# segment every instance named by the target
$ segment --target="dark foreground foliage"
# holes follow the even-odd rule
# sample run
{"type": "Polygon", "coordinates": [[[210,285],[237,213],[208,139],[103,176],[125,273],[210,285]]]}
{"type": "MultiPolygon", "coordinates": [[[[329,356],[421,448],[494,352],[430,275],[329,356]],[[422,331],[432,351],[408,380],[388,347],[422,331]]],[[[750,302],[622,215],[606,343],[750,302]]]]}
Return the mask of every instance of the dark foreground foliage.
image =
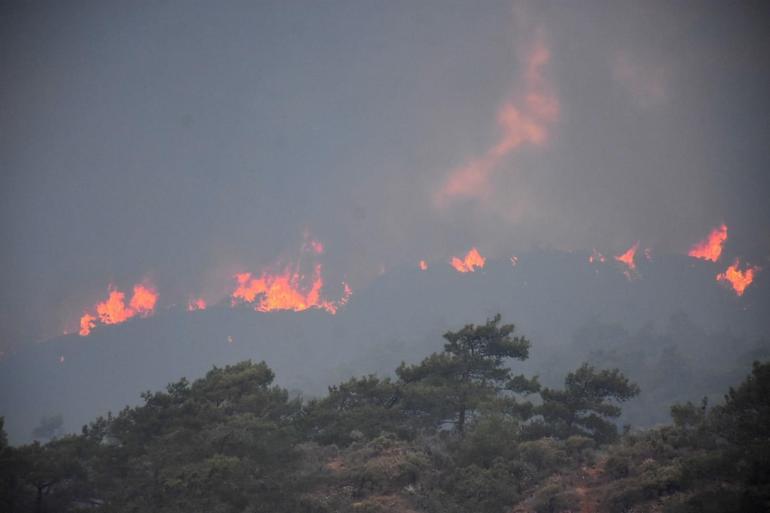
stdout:
{"type": "Polygon", "coordinates": [[[471,325],[445,335],[445,348],[415,365],[401,364],[394,379],[366,375],[330,388],[326,397],[304,403],[273,384],[274,375],[265,363],[245,362],[213,370],[193,384],[184,379],[169,385],[165,391],[143,394],[144,404],[94,421],[79,434],[52,438],[48,443],[9,447],[0,421],[0,510],[10,512],[260,512],[283,513],[389,512],[464,513],[592,511],[749,512],[770,510],[770,364],[756,364],[750,377],[718,406],[686,404],[672,408],[673,425],[619,436],[615,423],[622,402],[640,393],[638,387],[616,370],[601,370],[585,364],[566,376],[563,389],[541,388],[536,378],[513,373],[511,362],[528,358],[530,343],[496,317],[479,326],[471,325]]]}

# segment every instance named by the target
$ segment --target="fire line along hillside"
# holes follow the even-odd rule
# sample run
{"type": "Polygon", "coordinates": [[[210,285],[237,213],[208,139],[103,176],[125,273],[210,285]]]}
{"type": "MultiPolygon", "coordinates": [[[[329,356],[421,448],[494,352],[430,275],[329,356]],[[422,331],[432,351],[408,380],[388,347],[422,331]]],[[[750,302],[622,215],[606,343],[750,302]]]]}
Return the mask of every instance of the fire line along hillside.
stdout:
{"type": "Polygon", "coordinates": [[[692,389],[716,394],[745,374],[755,352],[767,350],[767,312],[770,308],[770,291],[765,273],[760,272],[741,297],[714,278],[725,266],[710,261],[675,255],[636,256],[634,275],[628,278],[625,265],[608,256],[603,263],[582,252],[536,251],[501,260],[486,258],[483,267],[475,266],[472,272],[459,272],[448,260],[392,269],[357,291],[332,315],[321,307],[299,311],[255,311],[252,303],[233,306],[227,298],[202,310],[157,308],[152,316],[137,315],[121,324],[98,326],[86,337],[68,335],[40,343],[30,343],[0,361],[0,415],[6,415],[6,429],[13,441],[27,441],[42,418],[62,414],[65,431],[75,432],[92,417],[137,401],[136,390],[161,387],[177,376],[201,376],[213,365],[223,365],[250,358],[268,361],[281,385],[307,396],[322,395],[328,386],[358,373],[391,372],[402,361],[411,362],[435,343],[436,334],[451,328],[457,319],[502,313],[505,318],[521,319],[519,327],[538,343],[525,367],[547,383],[557,383],[571,360],[590,358],[640,373],[657,367],[659,361],[678,361],[685,380],[670,386],[678,394],[659,405],[649,388],[626,409],[633,420],[654,422],[666,416],[667,403],[692,389]],[[723,352],[726,343],[732,348],[728,355],[723,352]]]}

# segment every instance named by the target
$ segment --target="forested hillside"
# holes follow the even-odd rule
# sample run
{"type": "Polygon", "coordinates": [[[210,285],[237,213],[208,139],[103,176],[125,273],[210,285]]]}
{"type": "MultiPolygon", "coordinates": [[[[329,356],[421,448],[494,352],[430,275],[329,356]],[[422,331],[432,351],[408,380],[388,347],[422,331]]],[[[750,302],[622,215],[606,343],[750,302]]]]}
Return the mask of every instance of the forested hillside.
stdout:
{"type": "Polygon", "coordinates": [[[717,405],[682,403],[671,408],[672,424],[644,431],[615,425],[624,404],[641,390],[617,369],[601,369],[584,362],[566,375],[560,388],[542,387],[537,377],[519,373],[516,366],[528,358],[531,342],[497,317],[444,334],[445,347],[416,364],[398,366],[394,379],[368,374],[331,387],[325,397],[306,401],[273,384],[274,374],[266,363],[245,362],[210,370],[204,378],[191,382],[183,378],[162,391],[142,393],[144,404],[93,420],[80,434],[57,437],[55,419],[41,425],[36,435],[49,441],[10,447],[3,433],[0,439],[0,505],[8,513],[89,511],[112,512],[406,512],[484,512],[767,511],[770,504],[770,363],[755,363],[752,373],[717,405]]]}

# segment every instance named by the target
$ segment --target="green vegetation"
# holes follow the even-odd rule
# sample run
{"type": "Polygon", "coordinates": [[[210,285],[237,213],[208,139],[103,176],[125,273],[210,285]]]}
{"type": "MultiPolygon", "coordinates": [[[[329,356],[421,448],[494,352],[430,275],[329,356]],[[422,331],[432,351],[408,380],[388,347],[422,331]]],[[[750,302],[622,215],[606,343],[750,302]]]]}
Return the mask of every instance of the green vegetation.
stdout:
{"type": "Polygon", "coordinates": [[[273,384],[274,375],[265,363],[244,362],[213,370],[193,384],[184,379],[167,386],[166,391],[142,394],[144,404],[95,420],[78,435],[56,436],[61,419],[45,419],[38,431],[51,441],[16,447],[8,446],[0,417],[0,510],[10,512],[158,512],[385,513],[389,512],[462,513],[594,511],[738,512],[768,511],[770,495],[770,363],[755,364],[752,374],[717,406],[687,403],[672,407],[673,425],[619,435],[616,425],[621,403],[637,395],[640,389],[617,370],[601,370],[584,363],[565,377],[563,389],[540,388],[537,378],[514,374],[509,364],[528,358],[530,343],[497,316],[481,325],[469,325],[445,335],[445,348],[414,365],[401,364],[394,379],[365,375],[330,388],[327,397],[303,402],[273,384]]]}

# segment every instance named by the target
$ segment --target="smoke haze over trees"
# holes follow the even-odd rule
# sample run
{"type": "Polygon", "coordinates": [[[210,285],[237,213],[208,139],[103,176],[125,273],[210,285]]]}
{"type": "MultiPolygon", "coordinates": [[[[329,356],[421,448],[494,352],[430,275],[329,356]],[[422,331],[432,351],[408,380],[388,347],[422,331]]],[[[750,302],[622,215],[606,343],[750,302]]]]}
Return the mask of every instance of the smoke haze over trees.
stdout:
{"type": "Polygon", "coordinates": [[[770,31],[769,2],[563,2],[518,0],[318,1],[7,2],[0,5],[0,511],[285,511],[378,513],[493,512],[750,511],[769,510],[766,406],[770,352],[770,31]]]}

